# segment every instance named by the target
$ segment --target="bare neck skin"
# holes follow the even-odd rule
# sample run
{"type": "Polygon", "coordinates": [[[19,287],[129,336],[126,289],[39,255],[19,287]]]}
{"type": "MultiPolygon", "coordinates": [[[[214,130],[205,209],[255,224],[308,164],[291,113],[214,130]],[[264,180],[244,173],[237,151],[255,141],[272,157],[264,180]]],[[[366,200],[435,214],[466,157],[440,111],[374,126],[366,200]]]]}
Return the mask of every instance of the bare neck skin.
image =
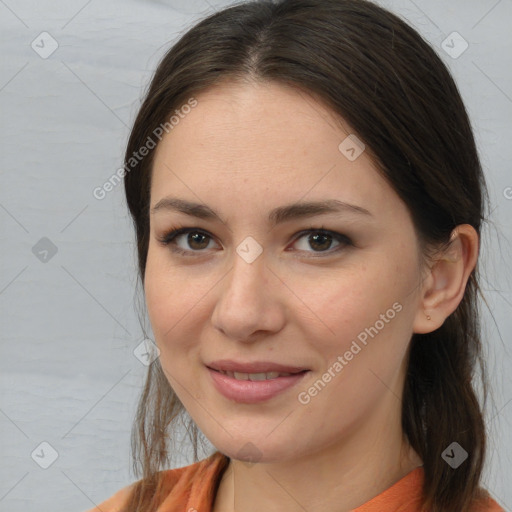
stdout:
{"type": "Polygon", "coordinates": [[[400,405],[396,397],[390,392],[388,397],[373,414],[375,418],[388,418],[382,423],[369,423],[356,426],[350,434],[336,445],[327,446],[322,451],[288,461],[269,463],[248,463],[232,458],[221,479],[212,512],[254,512],[258,511],[317,512],[328,510],[339,512],[350,512],[384,491],[417,467],[422,465],[421,459],[402,437],[400,428],[392,418],[401,416],[388,413],[391,402],[400,405]]]}

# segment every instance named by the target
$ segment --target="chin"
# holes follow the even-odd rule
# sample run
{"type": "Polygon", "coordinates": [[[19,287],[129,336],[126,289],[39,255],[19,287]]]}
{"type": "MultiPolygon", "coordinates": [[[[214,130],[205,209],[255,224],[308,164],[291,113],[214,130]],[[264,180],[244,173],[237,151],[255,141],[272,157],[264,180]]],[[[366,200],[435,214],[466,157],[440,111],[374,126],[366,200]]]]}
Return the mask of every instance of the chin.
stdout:
{"type": "Polygon", "coordinates": [[[277,445],[270,443],[268,439],[258,443],[258,441],[228,439],[223,443],[217,443],[214,445],[216,449],[231,459],[243,462],[248,464],[281,462],[293,456],[296,452],[296,446],[286,448],[281,442],[277,445]]]}

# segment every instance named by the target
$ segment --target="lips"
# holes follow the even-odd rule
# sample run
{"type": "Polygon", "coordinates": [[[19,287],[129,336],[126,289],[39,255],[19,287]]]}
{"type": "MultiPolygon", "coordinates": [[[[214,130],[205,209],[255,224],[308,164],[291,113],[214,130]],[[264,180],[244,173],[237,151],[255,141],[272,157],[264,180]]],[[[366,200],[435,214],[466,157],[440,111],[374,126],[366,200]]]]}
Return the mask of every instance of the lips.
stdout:
{"type": "MultiPolygon", "coordinates": [[[[225,371],[221,370],[219,373],[238,380],[245,380],[258,381],[274,379],[280,377],[286,377],[298,375],[296,373],[276,372],[246,373],[225,371]]],[[[217,371],[216,369],[212,371],[217,371]]]]}
{"type": "Polygon", "coordinates": [[[254,373],[271,373],[276,372],[280,374],[295,374],[300,373],[308,369],[304,367],[293,365],[286,365],[273,362],[264,361],[246,362],[240,362],[226,359],[211,362],[206,365],[208,368],[221,372],[232,372],[249,374],[254,373]]]}
{"type": "MultiPolygon", "coordinates": [[[[225,372],[208,368],[209,375],[216,390],[226,398],[235,402],[249,404],[254,404],[269,400],[286,391],[291,389],[299,384],[309,372],[308,369],[283,376],[275,376],[277,372],[273,373],[247,373],[225,372]]],[[[265,363],[267,368],[270,363],[265,363]]],[[[289,369],[298,367],[287,367],[289,369]]]]}

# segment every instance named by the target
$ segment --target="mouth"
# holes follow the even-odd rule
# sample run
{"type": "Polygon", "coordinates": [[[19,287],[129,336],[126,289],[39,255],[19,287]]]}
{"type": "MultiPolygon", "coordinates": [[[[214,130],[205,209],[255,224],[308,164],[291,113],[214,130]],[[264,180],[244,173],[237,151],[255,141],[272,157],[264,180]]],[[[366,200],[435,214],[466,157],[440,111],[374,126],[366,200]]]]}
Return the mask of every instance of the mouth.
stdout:
{"type": "Polygon", "coordinates": [[[272,380],[277,378],[284,377],[296,376],[303,373],[310,371],[308,370],[304,370],[296,372],[279,372],[275,371],[267,372],[250,373],[242,372],[238,372],[222,370],[217,370],[213,368],[209,367],[212,370],[216,372],[234,379],[241,381],[259,381],[272,380]]]}
{"type": "Polygon", "coordinates": [[[232,377],[247,380],[251,376],[256,376],[255,380],[263,380],[263,374],[272,376],[269,378],[275,378],[279,376],[288,376],[303,372],[310,369],[303,366],[283,364],[275,362],[265,361],[242,362],[229,359],[223,359],[221,360],[213,361],[206,364],[208,368],[228,375],[232,377]],[[233,374],[238,374],[238,377],[233,374]]]}
{"type": "Polygon", "coordinates": [[[297,386],[303,379],[310,370],[303,369],[292,372],[276,371],[260,372],[242,372],[216,369],[206,365],[215,389],[226,398],[235,402],[249,404],[254,404],[267,401],[297,386]]]}

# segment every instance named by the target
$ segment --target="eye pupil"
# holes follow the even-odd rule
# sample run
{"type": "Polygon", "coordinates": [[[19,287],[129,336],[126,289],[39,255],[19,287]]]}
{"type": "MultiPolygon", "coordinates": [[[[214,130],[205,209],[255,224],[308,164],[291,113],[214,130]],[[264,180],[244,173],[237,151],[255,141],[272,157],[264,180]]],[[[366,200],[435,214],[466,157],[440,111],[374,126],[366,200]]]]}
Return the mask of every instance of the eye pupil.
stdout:
{"type": "MultiPolygon", "coordinates": [[[[203,234],[198,232],[190,232],[188,235],[188,242],[190,243],[194,243],[198,241],[194,239],[196,238],[194,237],[202,237],[204,243],[204,239],[208,238],[203,234]]],[[[205,244],[205,245],[198,247],[194,247],[197,249],[201,249],[207,247],[208,243],[205,244]]]]}
{"type": "MultiPolygon", "coordinates": [[[[327,245],[326,247],[324,242],[324,244],[320,243],[320,246],[324,245],[319,249],[328,249],[330,245],[331,241],[331,239],[330,235],[319,233],[321,234],[311,234],[309,238],[310,242],[313,241],[313,245],[317,243],[318,239],[319,238],[325,240],[323,241],[327,240],[327,245]]],[[[320,247],[316,246],[317,249],[320,247]]]]}

